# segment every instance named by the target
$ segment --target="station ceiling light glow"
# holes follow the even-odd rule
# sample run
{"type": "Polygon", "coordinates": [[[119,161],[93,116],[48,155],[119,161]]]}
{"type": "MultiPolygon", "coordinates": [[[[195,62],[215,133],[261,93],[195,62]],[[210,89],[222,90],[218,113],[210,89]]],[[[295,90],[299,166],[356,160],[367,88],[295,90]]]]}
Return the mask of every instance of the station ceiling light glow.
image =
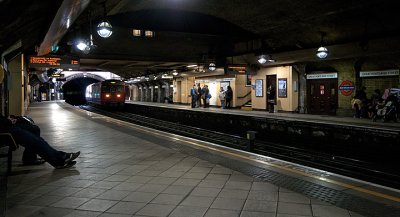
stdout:
{"type": "Polygon", "coordinates": [[[106,9],[105,2],[103,3],[104,13],[104,17],[103,21],[98,24],[97,28],[97,32],[100,37],[107,38],[111,36],[112,34],[112,26],[106,19],[106,9]]]}
{"type": "Polygon", "coordinates": [[[97,31],[98,35],[104,38],[108,38],[109,37],[112,35],[112,28],[111,24],[107,21],[102,21],[104,22],[99,23],[97,27],[97,31]]]}
{"type": "Polygon", "coordinates": [[[215,71],[216,69],[216,64],[214,63],[210,63],[209,66],[209,70],[211,71],[215,71]]]}
{"type": "Polygon", "coordinates": [[[87,41],[86,43],[84,40],[79,40],[76,45],[77,48],[81,51],[83,51],[87,49],[88,47],[87,41]]]}
{"type": "Polygon", "coordinates": [[[259,55],[258,62],[261,64],[265,64],[267,61],[267,59],[265,55],[261,55],[260,57],[259,55]]]}
{"type": "Polygon", "coordinates": [[[329,52],[327,48],[322,46],[318,48],[316,54],[318,58],[323,59],[327,57],[329,52]]]}

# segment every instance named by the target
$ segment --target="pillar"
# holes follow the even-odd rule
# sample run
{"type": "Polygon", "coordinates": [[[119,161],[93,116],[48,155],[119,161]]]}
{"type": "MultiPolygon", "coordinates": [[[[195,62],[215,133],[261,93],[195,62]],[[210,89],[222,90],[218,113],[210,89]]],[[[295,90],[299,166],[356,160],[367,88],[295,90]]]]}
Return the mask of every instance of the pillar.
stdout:
{"type": "Polygon", "coordinates": [[[20,116],[25,114],[25,99],[28,98],[25,94],[24,88],[25,90],[24,73],[25,69],[24,64],[24,56],[25,55],[21,54],[9,62],[8,67],[9,72],[10,70],[9,97],[9,114],[12,115],[16,115],[20,116]]]}

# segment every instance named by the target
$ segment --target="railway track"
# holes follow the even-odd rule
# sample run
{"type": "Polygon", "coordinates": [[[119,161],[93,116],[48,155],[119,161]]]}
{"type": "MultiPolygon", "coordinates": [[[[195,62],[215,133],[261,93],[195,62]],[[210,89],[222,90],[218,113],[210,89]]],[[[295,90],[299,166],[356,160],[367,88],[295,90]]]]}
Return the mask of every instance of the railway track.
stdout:
{"type": "MultiPolygon", "coordinates": [[[[396,172],[386,168],[381,168],[375,164],[363,161],[325,154],[308,150],[301,149],[291,146],[264,141],[256,140],[253,148],[253,152],[262,155],[292,162],[355,178],[399,189],[400,187],[400,177],[396,172]]],[[[223,133],[177,123],[166,121],[126,112],[105,110],[89,106],[80,106],[82,109],[132,123],[147,127],[188,137],[210,142],[229,147],[242,150],[246,150],[250,141],[245,138],[240,136],[223,133]]]]}

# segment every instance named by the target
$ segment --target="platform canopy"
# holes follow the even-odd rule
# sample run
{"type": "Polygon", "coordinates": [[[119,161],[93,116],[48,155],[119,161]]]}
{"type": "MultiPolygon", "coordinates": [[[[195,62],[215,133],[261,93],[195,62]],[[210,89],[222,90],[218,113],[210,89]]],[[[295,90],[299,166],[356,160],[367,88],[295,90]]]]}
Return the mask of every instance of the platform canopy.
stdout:
{"type": "Polygon", "coordinates": [[[168,72],[193,70],[193,73],[207,72],[209,62],[215,63],[217,68],[232,64],[258,65],[257,59],[260,54],[266,54],[275,59],[268,65],[282,65],[320,61],[315,56],[317,48],[324,44],[330,51],[327,60],[362,58],[368,56],[384,55],[393,59],[399,59],[400,41],[400,23],[397,18],[398,10],[396,1],[382,0],[361,1],[363,0],[347,1],[343,0],[331,1],[307,0],[259,0],[243,1],[219,0],[85,0],[43,1],[39,0],[25,1],[2,0],[1,5],[1,29],[8,34],[0,34],[0,52],[4,51],[18,39],[22,39],[25,49],[36,55],[35,46],[43,52],[50,50],[58,55],[77,56],[80,60],[80,70],[103,70],[113,72],[125,78],[168,72]],[[97,26],[105,20],[111,25],[112,34],[107,38],[99,37],[97,26]],[[76,48],[79,39],[86,39],[92,49],[82,52],[76,48]],[[196,69],[188,69],[187,65],[196,65],[196,69]]]}

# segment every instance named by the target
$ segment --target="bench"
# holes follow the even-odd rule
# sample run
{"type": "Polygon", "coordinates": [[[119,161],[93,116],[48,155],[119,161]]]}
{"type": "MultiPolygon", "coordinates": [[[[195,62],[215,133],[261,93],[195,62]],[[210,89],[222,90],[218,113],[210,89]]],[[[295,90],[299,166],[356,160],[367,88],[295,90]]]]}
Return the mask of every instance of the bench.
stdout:
{"type": "Polygon", "coordinates": [[[0,153],[0,158],[4,158],[6,157],[8,158],[7,161],[8,162],[7,169],[8,174],[11,174],[12,160],[12,151],[14,151],[18,148],[18,144],[15,141],[11,133],[0,133],[0,148],[8,147],[8,149],[7,153],[0,153]]]}

